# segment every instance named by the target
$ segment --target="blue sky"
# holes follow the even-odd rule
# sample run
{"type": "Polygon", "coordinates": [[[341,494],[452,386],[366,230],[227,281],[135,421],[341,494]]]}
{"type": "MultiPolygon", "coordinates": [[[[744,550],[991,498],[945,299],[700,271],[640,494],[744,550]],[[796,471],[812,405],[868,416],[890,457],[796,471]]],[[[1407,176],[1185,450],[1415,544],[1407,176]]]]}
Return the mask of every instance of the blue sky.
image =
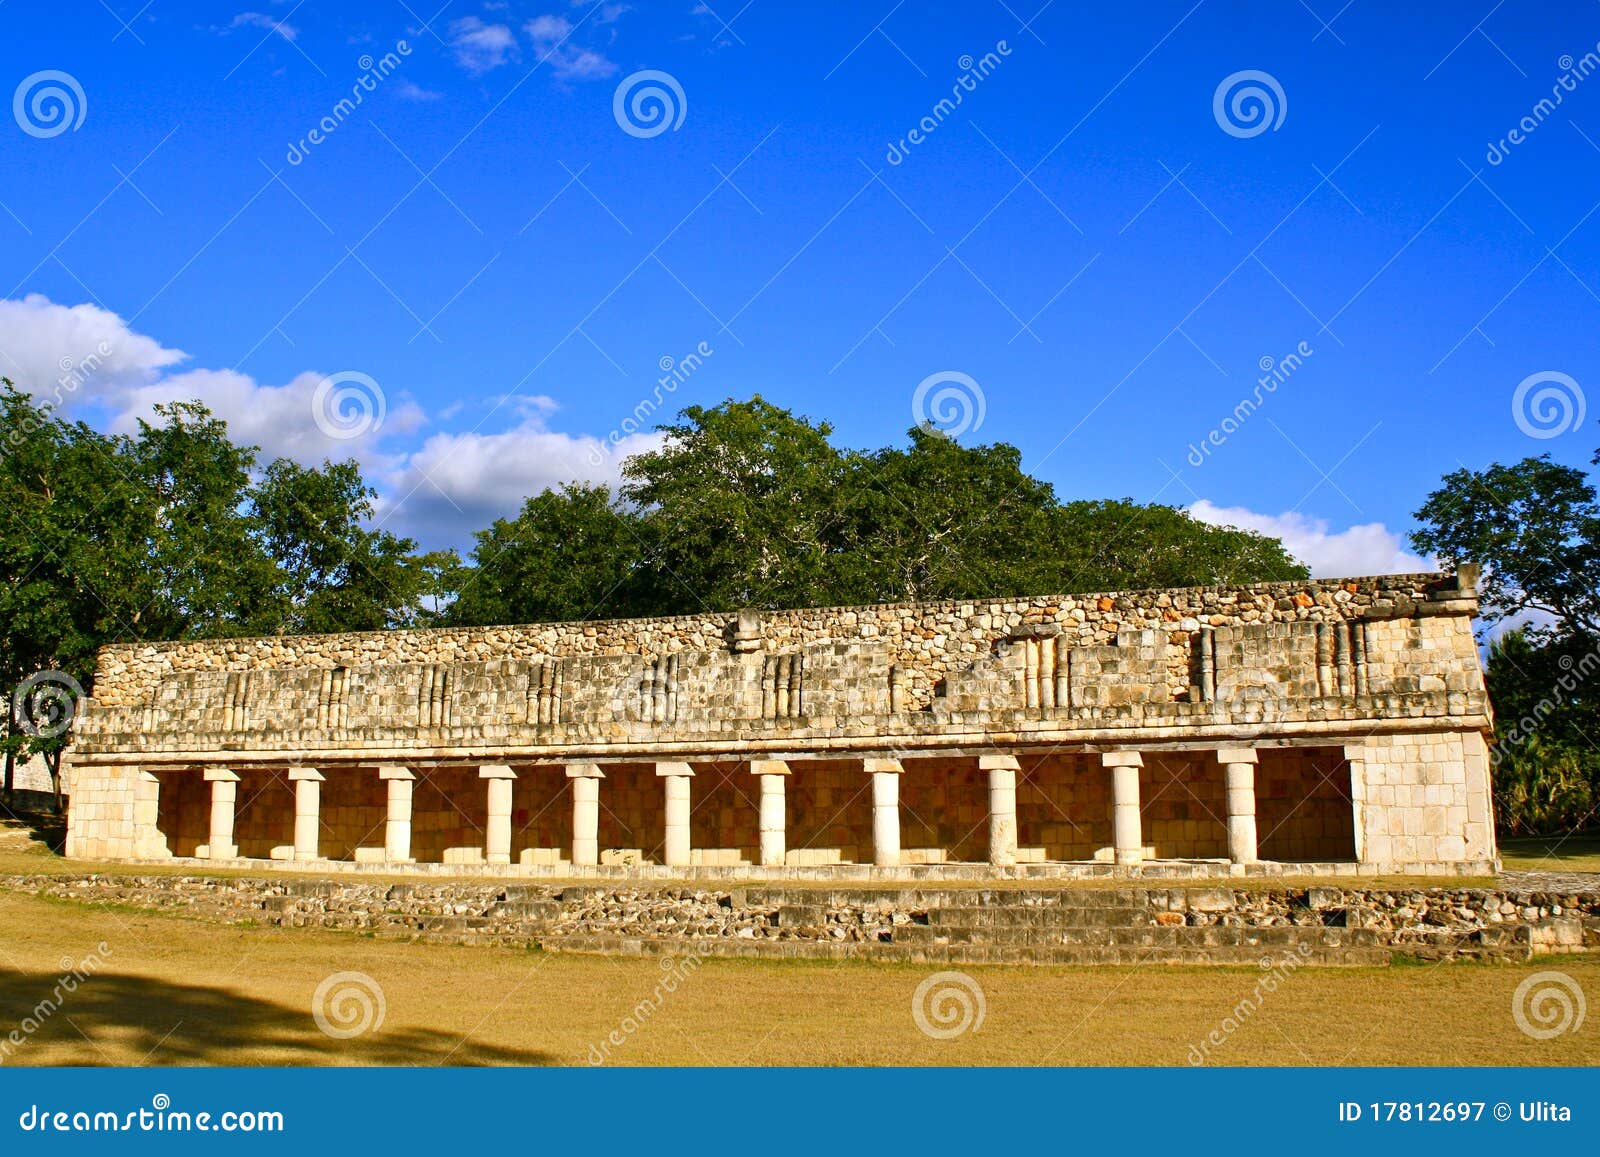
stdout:
{"type": "Polygon", "coordinates": [[[614,478],[620,454],[651,443],[646,433],[606,442],[635,413],[754,394],[833,423],[845,445],[901,442],[919,394],[958,400],[933,415],[968,441],[1008,440],[1065,497],[1131,496],[1279,532],[1321,572],[1401,569],[1410,515],[1444,471],[1543,452],[1582,465],[1600,442],[1599,409],[1575,418],[1595,382],[1600,278],[1600,4],[1175,3],[1115,7],[987,1],[961,4],[600,3],[176,3],[169,1],[9,2],[0,11],[14,116],[0,123],[0,371],[43,395],[61,390],[67,412],[119,429],[162,399],[199,395],[269,453],[360,458],[382,491],[385,523],[429,543],[460,542],[529,493],[564,478],[614,478]],[[370,407],[353,435],[318,417],[326,376],[370,407]],[[667,93],[670,126],[629,109],[640,86],[667,93]],[[660,365],[704,348],[699,365],[663,391],[660,365]],[[1261,368],[1300,351],[1291,371],[1260,391],[1261,368]]]}

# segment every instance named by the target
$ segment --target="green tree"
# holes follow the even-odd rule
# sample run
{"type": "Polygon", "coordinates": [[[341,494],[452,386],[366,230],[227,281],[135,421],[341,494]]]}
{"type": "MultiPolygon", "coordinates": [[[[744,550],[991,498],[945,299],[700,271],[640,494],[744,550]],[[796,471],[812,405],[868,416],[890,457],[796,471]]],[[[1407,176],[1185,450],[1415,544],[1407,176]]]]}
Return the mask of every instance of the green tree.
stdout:
{"type": "Polygon", "coordinates": [[[848,474],[846,458],[829,440],[833,429],[771,405],[758,396],[746,402],[728,401],[714,408],[687,407],[680,423],[662,427],[667,439],[662,448],[630,458],[624,468],[623,498],[641,511],[647,527],[646,550],[654,605],[689,610],[820,605],[834,597],[834,564],[844,526],[842,489],[848,474]]]}
{"type": "Polygon", "coordinates": [[[248,493],[252,532],[276,566],[276,578],[265,613],[271,614],[273,632],[290,634],[372,630],[413,625],[425,617],[420,603],[437,583],[425,559],[416,554],[416,542],[370,527],[377,492],[364,483],[356,462],[325,463],[319,468],[301,466],[285,458],[273,461],[248,493]]]}
{"type": "Polygon", "coordinates": [[[515,519],[498,519],[486,530],[478,532],[471,566],[454,576],[457,594],[443,616],[454,625],[476,625],[627,616],[657,612],[641,582],[644,529],[639,515],[619,504],[604,486],[570,484],[557,491],[547,491],[528,499],[515,519]]]}
{"type": "Polygon", "coordinates": [[[1546,454],[1507,466],[1495,463],[1480,471],[1462,468],[1447,475],[1414,516],[1423,526],[1410,537],[1417,549],[1437,554],[1446,564],[1477,563],[1483,566],[1481,589],[1485,618],[1492,621],[1534,612],[1550,617],[1550,623],[1534,628],[1536,636],[1586,635],[1600,640],[1600,511],[1594,487],[1582,470],[1555,463],[1546,454]]]}

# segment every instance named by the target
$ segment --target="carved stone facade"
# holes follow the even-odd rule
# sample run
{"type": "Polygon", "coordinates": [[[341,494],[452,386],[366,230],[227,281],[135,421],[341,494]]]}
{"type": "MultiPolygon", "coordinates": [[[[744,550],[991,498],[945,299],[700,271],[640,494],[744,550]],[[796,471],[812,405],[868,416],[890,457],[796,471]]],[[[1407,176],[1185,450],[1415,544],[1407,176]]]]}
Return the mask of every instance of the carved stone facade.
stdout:
{"type": "Polygon", "coordinates": [[[1470,621],[1477,605],[1471,575],[1427,575],[614,621],[106,647],[76,723],[68,854],[85,858],[259,860],[505,874],[869,875],[873,873],[1071,875],[1084,863],[1147,873],[1166,863],[1212,862],[1239,873],[1287,870],[1477,872],[1495,865],[1485,734],[1492,723],[1470,621]]]}

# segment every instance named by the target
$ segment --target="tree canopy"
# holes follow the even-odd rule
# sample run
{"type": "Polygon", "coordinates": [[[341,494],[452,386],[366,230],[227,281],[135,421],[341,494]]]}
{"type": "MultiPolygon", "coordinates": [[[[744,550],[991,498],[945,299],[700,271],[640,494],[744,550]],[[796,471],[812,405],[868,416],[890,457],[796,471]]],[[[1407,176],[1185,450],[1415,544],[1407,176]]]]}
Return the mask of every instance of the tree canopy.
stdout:
{"type": "Polygon", "coordinates": [[[1593,822],[1600,809],[1600,508],[1592,480],[1580,469],[1563,465],[1542,454],[1508,465],[1493,463],[1481,470],[1463,468],[1448,474],[1415,514],[1421,526],[1412,537],[1415,545],[1451,564],[1474,561],[1483,567],[1481,585],[1484,619],[1511,628],[1490,642],[1485,673],[1497,718],[1493,750],[1498,818],[1505,831],[1542,833],[1579,829],[1593,822]]]}

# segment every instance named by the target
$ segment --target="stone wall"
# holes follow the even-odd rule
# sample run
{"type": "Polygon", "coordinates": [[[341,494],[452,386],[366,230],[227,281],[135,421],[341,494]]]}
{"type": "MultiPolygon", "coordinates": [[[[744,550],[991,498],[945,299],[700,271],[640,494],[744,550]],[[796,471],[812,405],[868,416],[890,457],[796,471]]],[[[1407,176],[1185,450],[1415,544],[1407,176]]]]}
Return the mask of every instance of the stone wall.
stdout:
{"type": "Polygon", "coordinates": [[[739,889],[513,885],[488,883],[400,884],[325,880],[96,875],[0,877],[0,887],[82,902],[125,904],[211,920],[351,931],[409,939],[567,950],[608,950],[813,956],[847,954],[869,958],[960,961],[1146,963],[1168,960],[1256,965],[1263,958],[1288,949],[1312,964],[1387,963],[1392,952],[1427,959],[1527,959],[1534,954],[1600,950],[1600,892],[1592,882],[1491,888],[1279,887],[1144,887],[989,890],[985,889],[808,887],[739,889]]]}

